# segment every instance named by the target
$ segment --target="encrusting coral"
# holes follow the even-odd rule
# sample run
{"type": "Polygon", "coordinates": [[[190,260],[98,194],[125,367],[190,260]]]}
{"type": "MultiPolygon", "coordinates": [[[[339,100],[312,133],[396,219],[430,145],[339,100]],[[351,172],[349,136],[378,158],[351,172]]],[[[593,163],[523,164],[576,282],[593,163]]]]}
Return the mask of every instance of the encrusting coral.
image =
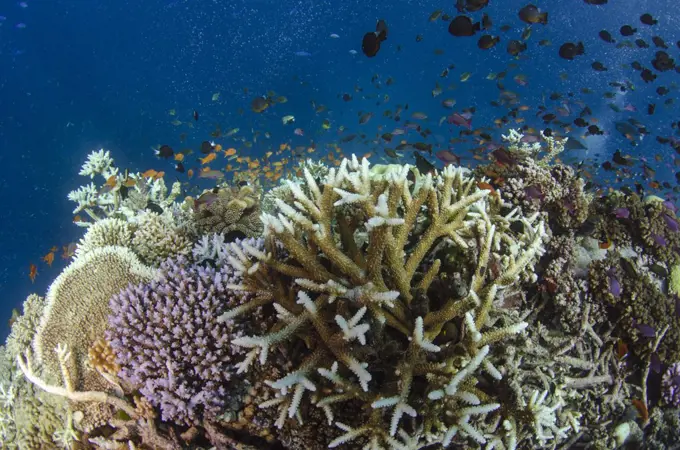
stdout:
{"type": "Polygon", "coordinates": [[[445,445],[454,441],[486,443],[490,434],[497,433],[512,448],[513,437],[508,428],[490,429],[484,419],[502,406],[496,399],[476,387],[483,371],[497,381],[503,376],[488,358],[493,345],[520,333],[527,325],[511,315],[498,312],[494,306],[518,282],[532,279],[532,264],[542,252],[546,233],[542,222],[521,215],[503,202],[499,195],[477,187],[477,180],[450,166],[435,176],[416,174],[414,183],[408,182],[409,166],[392,167],[380,174],[372,174],[368,161],[353,158],[330,170],[321,187],[305,169],[305,192],[298,183],[289,183],[296,201],[291,205],[276,199],[277,215],[264,215],[266,251],[246,245],[231,258],[244,280],[231,288],[254,294],[254,300],[224,313],[220,320],[232,320],[259,306],[274,304],[281,323],[267,334],[238,337],[232,343],[250,349],[238,368],[245,373],[256,360],[263,364],[278,347],[307,346],[304,359],[284,377],[266,382],[277,396],[260,406],[278,407],[279,415],[276,425],[281,429],[287,418],[300,417],[306,407],[321,407],[331,425],[336,409],[354,400],[362,404],[363,423],[354,427],[335,421],[337,437],[327,445],[334,447],[357,440],[374,446],[420,448],[437,441],[445,445]],[[450,288],[457,277],[463,277],[467,286],[459,296],[450,288]],[[455,254],[455,269],[442,271],[455,254]]]}

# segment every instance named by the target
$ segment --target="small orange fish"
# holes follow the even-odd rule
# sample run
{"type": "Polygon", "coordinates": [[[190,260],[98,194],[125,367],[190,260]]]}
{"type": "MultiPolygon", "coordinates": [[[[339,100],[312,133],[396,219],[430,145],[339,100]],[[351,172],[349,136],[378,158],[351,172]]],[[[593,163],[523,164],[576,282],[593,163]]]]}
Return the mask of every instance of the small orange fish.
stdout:
{"type": "Polygon", "coordinates": [[[65,260],[66,260],[74,256],[77,245],[75,242],[71,242],[66,246],[62,246],[62,251],[61,258],[65,260]]]}
{"type": "Polygon", "coordinates": [[[80,215],[75,215],[73,219],[73,223],[84,222],[84,221],[80,215]]]}
{"type": "Polygon", "coordinates": [[[51,251],[41,258],[43,259],[42,260],[47,263],[47,264],[50,268],[52,264],[55,256],[54,251],[51,251]]]}
{"type": "Polygon", "coordinates": [[[633,399],[632,402],[633,406],[635,407],[639,414],[643,422],[647,422],[649,415],[647,407],[644,402],[638,399],[633,399]]]}
{"type": "Polygon", "coordinates": [[[623,360],[628,353],[628,347],[626,343],[622,340],[620,338],[617,342],[617,356],[620,361],[623,360]]]}
{"type": "Polygon", "coordinates": [[[29,277],[30,279],[33,284],[38,273],[37,268],[35,264],[30,264],[29,269],[29,277]]]}
{"type": "Polygon", "coordinates": [[[216,144],[214,148],[217,152],[221,151],[223,147],[219,144],[216,144]]]}
{"type": "Polygon", "coordinates": [[[207,164],[215,160],[216,158],[216,154],[214,153],[211,153],[206,156],[207,157],[201,158],[199,158],[199,159],[203,165],[207,164]]]}
{"type": "Polygon", "coordinates": [[[611,240],[608,239],[606,242],[600,242],[599,244],[599,248],[602,249],[608,249],[610,248],[612,244],[611,240]]]}
{"type": "Polygon", "coordinates": [[[153,169],[150,169],[141,174],[143,178],[154,178],[157,174],[158,172],[153,169]]]}
{"type": "Polygon", "coordinates": [[[194,173],[193,169],[189,169],[187,172],[187,176],[190,180],[193,177],[194,173]]]}
{"type": "Polygon", "coordinates": [[[184,159],[184,154],[180,153],[176,153],[174,156],[174,160],[178,162],[182,162],[184,159]]]}
{"type": "Polygon", "coordinates": [[[136,180],[132,178],[127,178],[129,179],[124,180],[123,185],[126,187],[134,187],[136,184],[136,180]]]}
{"type": "Polygon", "coordinates": [[[495,189],[494,188],[491,184],[484,182],[478,182],[477,185],[479,189],[484,190],[489,190],[493,193],[495,193],[495,189]]]}
{"type": "Polygon", "coordinates": [[[236,154],[236,149],[234,148],[228,148],[224,153],[226,158],[227,157],[232,156],[236,154]]]}
{"type": "Polygon", "coordinates": [[[109,177],[106,182],[106,185],[112,188],[113,188],[116,186],[117,182],[117,176],[115,175],[113,175],[109,177]]]}

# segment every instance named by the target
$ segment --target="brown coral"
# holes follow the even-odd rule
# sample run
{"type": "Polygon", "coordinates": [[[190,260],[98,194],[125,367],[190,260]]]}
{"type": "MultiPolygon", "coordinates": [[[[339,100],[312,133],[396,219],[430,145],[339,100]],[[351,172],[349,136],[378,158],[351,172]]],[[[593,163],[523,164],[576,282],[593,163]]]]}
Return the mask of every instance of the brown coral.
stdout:
{"type": "Polygon", "coordinates": [[[93,343],[93,344],[88,351],[89,362],[91,366],[101,373],[116,375],[120,370],[120,366],[115,361],[115,355],[108,341],[104,339],[99,339],[93,343]]]}
{"type": "Polygon", "coordinates": [[[260,190],[248,185],[237,187],[230,187],[226,186],[218,188],[216,199],[210,203],[200,204],[196,201],[196,219],[198,227],[202,234],[213,233],[223,233],[229,241],[239,237],[259,237],[263,230],[263,225],[260,219],[260,190]]]}

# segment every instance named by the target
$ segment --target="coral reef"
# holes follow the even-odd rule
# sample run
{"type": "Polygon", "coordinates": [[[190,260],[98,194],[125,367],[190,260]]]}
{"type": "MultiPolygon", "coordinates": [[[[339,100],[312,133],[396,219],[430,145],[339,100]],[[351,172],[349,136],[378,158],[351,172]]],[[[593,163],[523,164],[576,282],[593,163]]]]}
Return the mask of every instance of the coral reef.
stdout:
{"type": "Polygon", "coordinates": [[[160,409],[162,420],[186,424],[199,424],[205,418],[213,419],[221,413],[229,382],[235,371],[235,351],[230,344],[231,339],[240,336],[241,332],[237,324],[219,323],[216,318],[228,308],[236,307],[249,300],[249,296],[234,294],[227,290],[228,284],[237,281],[228,268],[218,271],[212,268],[191,265],[185,257],[161,263],[160,272],[152,282],[132,285],[111,299],[110,329],[106,333],[121,369],[118,374],[125,381],[136,387],[150,404],[160,409]]]}
{"type": "Polygon", "coordinates": [[[29,295],[0,354],[0,444],[3,448],[204,449],[403,449],[666,448],[677,439],[680,372],[680,228],[674,204],[654,196],[642,198],[626,188],[595,197],[575,170],[557,160],[567,141],[544,133],[531,137],[512,129],[492,154],[495,161],[471,170],[451,165],[427,174],[402,164],[371,164],[365,159],[338,159],[336,168],[308,160],[290,172],[292,178],[263,192],[249,173],[180,202],[178,182],[169,191],[160,173],[133,174],[116,167],[108,151],[92,152],[79,173],[93,181],[68,195],[77,205],[78,225],[88,227],[71,264],[58,276],[45,296],[29,295]]]}
{"type": "Polygon", "coordinates": [[[465,175],[463,170],[448,167],[438,175],[417,175],[413,184],[408,181],[409,166],[390,168],[379,176],[371,176],[369,161],[344,160],[338,169],[330,169],[321,187],[305,169],[305,192],[298,183],[288,183],[296,201],[292,206],[276,199],[277,215],[263,215],[267,245],[264,252],[246,245],[237,265],[244,279],[236,289],[255,294],[253,301],[223,313],[221,320],[231,320],[260,305],[273,304],[282,323],[266,334],[238,337],[232,343],[250,349],[238,369],[245,373],[257,359],[263,365],[275,348],[307,347],[303,360],[286,375],[267,382],[276,396],[262,405],[278,409],[277,427],[283,428],[287,418],[299,417],[305,408],[320,407],[329,421],[339,428],[329,446],[334,447],[355,441],[377,445],[421,447],[422,439],[447,445],[453,441],[485,443],[495,431],[505,443],[513,439],[507,428],[489,430],[484,418],[502,407],[497,399],[476,387],[483,371],[497,381],[503,378],[488,356],[493,345],[520,333],[527,325],[510,312],[499,311],[494,307],[519,281],[532,279],[532,264],[541,253],[546,235],[542,223],[506,206],[498,195],[476,187],[476,180],[465,175]],[[361,424],[354,426],[335,421],[336,411],[353,402],[360,403],[361,424]],[[454,274],[440,268],[450,268],[450,259],[455,259],[455,274],[464,279],[468,289],[459,296],[441,288],[455,282],[454,274]]]}
{"type": "Polygon", "coordinates": [[[209,191],[193,201],[195,211],[197,227],[202,234],[215,233],[223,234],[229,242],[237,237],[259,237],[262,232],[262,223],[260,219],[260,201],[261,193],[258,187],[253,187],[249,185],[241,186],[222,186],[209,191]],[[206,201],[201,201],[203,196],[209,197],[206,201]]]}

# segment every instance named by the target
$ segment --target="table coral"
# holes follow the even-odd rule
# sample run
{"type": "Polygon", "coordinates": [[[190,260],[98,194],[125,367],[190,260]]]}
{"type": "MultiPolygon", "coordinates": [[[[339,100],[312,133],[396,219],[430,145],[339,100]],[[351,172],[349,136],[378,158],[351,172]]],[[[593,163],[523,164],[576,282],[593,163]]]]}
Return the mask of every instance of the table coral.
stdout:
{"type": "Polygon", "coordinates": [[[221,320],[232,320],[261,305],[274,304],[281,323],[266,334],[237,337],[233,343],[249,350],[238,371],[247,372],[254,362],[265,363],[273,349],[304,343],[306,356],[287,375],[267,382],[276,396],[261,406],[278,408],[277,426],[282,428],[287,418],[298,417],[310,404],[323,409],[328,421],[342,430],[329,445],[333,447],[357,440],[374,445],[405,445],[406,440],[419,449],[421,437],[447,445],[452,441],[487,443],[483,418],[501,405],[475,386],[483,371],[495,379],[503,378],[487,357],[493,345],[521,332],[527,324],[496,313],[494,302],[521,280],[533,280],[533,262],[543,252],[544,224],[507,206],[497,194],[477,187],[477,180],[451,166],[434,175],[416,174],[414,183],[408,182],[409,166],[390,167],[384,174],[372,176],[368,160],[351,159],[330,170],[320,187],[308,171],[304,171],[304,189],[299,183],[288,183],[296,200],[292,205],[276,199],[277,215],[264,215],[266,249],[262,251],[244,244],[243,251],[234,255],[243,279],[234,289],[255,294],[255,300],[222,314],[221,320]],[[354,399],[364,404],[364,423],[355,427],[334,421],[336,409],[354,399]],[[454,274],[439,269],[452,258],[457,262],[455,272],[466,277],[468,289],[459,297],[436,287],[454,274]],[[466,329],[464,333],[449,334],[453,325],[466,329]],[[406,415],[416,419],[417,427],[413,428],[406,415]]]}

